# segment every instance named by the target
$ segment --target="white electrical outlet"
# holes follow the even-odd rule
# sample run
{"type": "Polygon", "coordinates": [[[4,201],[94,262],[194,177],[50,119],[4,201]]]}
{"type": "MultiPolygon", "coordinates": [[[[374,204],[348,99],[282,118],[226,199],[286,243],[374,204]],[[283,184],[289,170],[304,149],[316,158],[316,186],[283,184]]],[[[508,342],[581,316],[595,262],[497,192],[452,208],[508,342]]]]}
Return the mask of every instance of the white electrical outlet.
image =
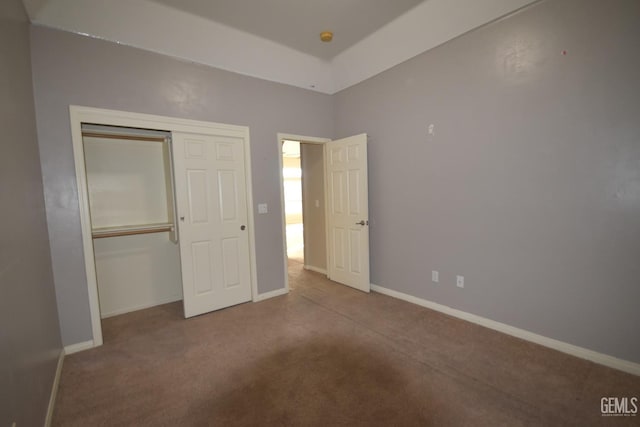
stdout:
{"type": "Polygon", "coordinates": [[[432,277],[432,282],[437,283],[439,282],[439,272],[435,270],[434,269],[431,273],[432,277]]]}
{"type": "Polygon", "coordinates": [[[262,203],[258,204],[258,213],[260,214],[264,214],[268,213],[268,205],[265,203],[262,203]]]}
{"type": "Polygon", "coordinates": [[[456,277],[456,283],[457,287],[464,288],[464,276],[458,275],[456,277]]]}

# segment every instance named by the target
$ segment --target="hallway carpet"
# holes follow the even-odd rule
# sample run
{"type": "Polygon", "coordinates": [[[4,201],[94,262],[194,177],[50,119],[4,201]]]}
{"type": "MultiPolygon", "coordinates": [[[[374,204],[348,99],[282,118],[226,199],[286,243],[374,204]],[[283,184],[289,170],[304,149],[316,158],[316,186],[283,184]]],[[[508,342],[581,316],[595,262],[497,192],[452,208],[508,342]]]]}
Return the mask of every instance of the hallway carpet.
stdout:
{"type": "Polygon", "coordinates": [[[294,260],[299,262],[304,263],[304,227],[302,223],[295,224],[286,224],[286,231],[287,255],[289,260],[294,260]]]}
{"type": "Polygon", "coordinates": [[[625,374],[380,294],[365,294],[334,283],[294,262],[290,264],[291,293],[258,303],[248,303],[184,321],[180,303],[173,303],[103,320],[104,346],[66,357],[54,414],[53,426],[410,426],[639,425],[640,417],[601,417],[599,400],[604,396],[640,396],[640,377],[625,374]]]}

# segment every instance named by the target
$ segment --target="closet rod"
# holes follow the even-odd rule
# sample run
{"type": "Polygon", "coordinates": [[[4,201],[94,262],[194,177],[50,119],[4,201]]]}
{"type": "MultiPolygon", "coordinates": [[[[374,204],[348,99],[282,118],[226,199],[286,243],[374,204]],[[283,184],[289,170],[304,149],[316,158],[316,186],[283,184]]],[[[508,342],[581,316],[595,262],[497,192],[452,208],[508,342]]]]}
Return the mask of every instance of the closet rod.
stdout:
{"type": "Polygon", "coordinates": [[[95,132],[83,131],[81,136],[86,137],[105,138],[110,139],[131,140],[144,141],[161,142],[165,142],[167,138],[161,137],[140,136],[130,135],[123,135],[103,133],[95,132]]]}
{"type": "Polygon", "coordinates": [[[172,224],[163,225],[154,225],[146,227],[142,226],[138,227],[125,227],[119,228],[115,227],[111,229],[94,230],[92,234],[93,239],[123,236],[145,234],[165,232],[170,232],[174,228],[172,224]]]}

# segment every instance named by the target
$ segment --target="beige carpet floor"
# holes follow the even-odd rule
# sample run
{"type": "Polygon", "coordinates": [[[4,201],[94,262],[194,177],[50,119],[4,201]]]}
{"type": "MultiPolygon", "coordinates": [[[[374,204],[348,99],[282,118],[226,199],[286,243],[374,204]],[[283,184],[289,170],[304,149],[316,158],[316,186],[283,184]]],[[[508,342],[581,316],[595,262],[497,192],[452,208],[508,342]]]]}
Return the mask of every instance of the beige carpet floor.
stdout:
{"type": "Polygon", "coordinates": [[[169,304],[104,320],[104,346],[66,357],[54,414],[53,426],[466,426],[639,425],[640,417],[607,418],[600,415],[600,399],[604,396],[640,396],[640,378],[607,368],[376,293],[365,294],[331,282],[319,274],[303,270],[301,264],[292,261],[290,268],[291,293],[258,303],[248,303],[184,321],[180,303],[169,304]]]}

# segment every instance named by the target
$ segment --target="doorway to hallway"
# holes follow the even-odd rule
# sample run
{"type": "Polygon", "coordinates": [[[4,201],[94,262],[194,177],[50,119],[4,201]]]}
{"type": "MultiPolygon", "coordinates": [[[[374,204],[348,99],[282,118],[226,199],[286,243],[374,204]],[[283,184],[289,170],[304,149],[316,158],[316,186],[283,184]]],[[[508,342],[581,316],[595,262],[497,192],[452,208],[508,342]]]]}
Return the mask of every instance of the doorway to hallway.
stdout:
{"type": "MultiPolygon", "coordinates": [[[[281,171],[281,199],[283,226],[284,266],[285,275],[290,261],[303,264],[304,269],[320,272],[332,280],[366,292],[370,291],[369,274],[367,145],[367,135],[363,134],[332,141],[324,138],[312,138],[278,133],[279,155],[281,171]]],[[[285,276],[285,287],[289,288],[289,276],[285,276]]]]}
{"type": "Polygon", "coordinates": [[[288,260],[304,264],[304,227],[303,204],[302,174],[301,155],[301,142],[292,140],[285,140],[282,144],[282,162],[283,188],[285,219],[287,256],[288,260]]]}
{"type": "Polygon", "coordinates": [[[281,198],[283,233],[283,243],[285,286],[289,289],[288,265],[293,263],[307,270],[311,270],[326,275],[327,250],[326,241],[325,192],[325,171],[324,145],[331,139],[278,133],[278,144],[281,179],[281,198]]]}

